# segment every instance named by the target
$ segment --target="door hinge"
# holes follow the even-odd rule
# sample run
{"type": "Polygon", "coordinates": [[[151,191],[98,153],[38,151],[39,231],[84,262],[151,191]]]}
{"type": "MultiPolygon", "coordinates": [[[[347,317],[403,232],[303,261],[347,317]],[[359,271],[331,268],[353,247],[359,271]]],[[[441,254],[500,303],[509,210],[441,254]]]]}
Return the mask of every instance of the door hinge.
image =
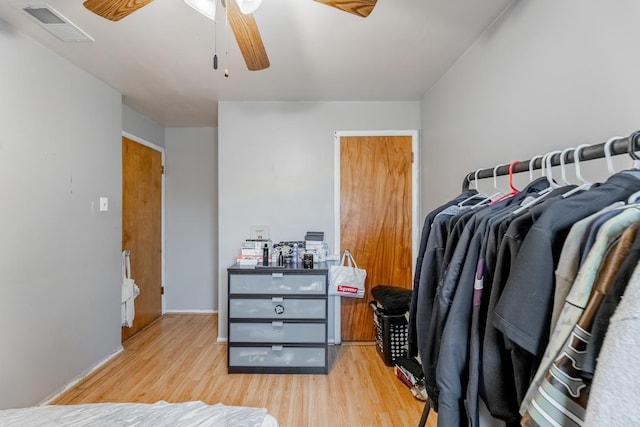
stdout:
{"type": "Polygon", "coordinates": [[[411,162],[413,165],[414,161],[414,152],[411,152],[411,162]]]}
{"type": "Polygon", "coordinates": [[[163,164],[161,167],[161,174],[164,174],[165,172],[165,167],[163,164]]]}
{"type": "Polygon", "coordinates": [[[164,286],[161,286],[161,295],[164,295],[164,286]]]}

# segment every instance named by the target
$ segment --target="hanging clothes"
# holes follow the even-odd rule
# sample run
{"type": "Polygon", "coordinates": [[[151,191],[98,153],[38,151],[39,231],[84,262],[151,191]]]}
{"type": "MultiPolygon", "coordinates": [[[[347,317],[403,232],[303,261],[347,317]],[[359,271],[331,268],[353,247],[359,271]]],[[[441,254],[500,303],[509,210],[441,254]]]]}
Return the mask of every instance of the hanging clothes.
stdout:
{"type": "MultiPolygon", "coordinates": [[[[522,401],[545,350],[549,337],[551,313],[553,306],[554,284],[554,273],[563,243],[573,224],[615,202],[626,199],[640,188],[640,170],[629,170],[613,175],[604,184],[592,186],[589,190],[558,201],[547,208],[529,231],[515,260],[494,312],[493,326],[501,332],[509,349],[515,385],[514,393],[518,402],[522,401]]],[[[513,415],[519,414],[519,407],[511,407],[513,415]]],[[[489,394],[493,391],[487,383],[485,388],[489,394]]],[[[489,409],[494,412],[488,402],[489,409]]]]}
{"type": "Polygon", "coordinates": [[[514,393],[515,385],[510,363],[511,355],[505,347],[501,333],[492,327],[495,307],[512,266],[527,233],[546,208],[560,199],[563,194],[572,190],[576,186],[567,186],[555,190],[541,203],[501,223],[499,229],[497,252],[488,251],[486,255],[486,271],[494,273],[485,274],[482,286],[474,290],[474,310],[478,311],[476,324],[472,324],[471,330],[472,338],[470,347],[469,384],[466,396],[471,425],[476,426],[478,420],[477,409],[479,396],[487,403],[488,408],[493,416],[507,422],[517,422],[519,418],[512,410],[518,403],[514,393]]]}
{"type": "Polygon", "coordinates": [[[546,180],[533,182],[519,194],[505,201],[505,205],[498,209],[490,209],[504,202],[499,202],[487,209],[473,232],[473,236],[466,250],[464,262],[459,275],[452,273],[446,276],[443,286],[448,286],[453,292],[452,298],[441,305],[448,305],[448,314],[443,309],[443,324],[442,335],[437,363],[436,383],[439,394],[439,412],[446,421],[446,425],[456,426],[466,422],[467,418],[458,416],[465,413],[466,375],[468,368],[468,350],[473,332],[469,333],[472,323],[474,294],[482,289],[484,276],[490,273],[485,264],[487,252],[493,250],[492,246],[496,239],[490,239],[501,222],[508,220],[527,197],[548,187],[546,180]]]}
{"type": "Polygon", "coordinates": [[[578,192],[576,186],[557,187],[526,209],[520,208],[549,187],[549,180],[542,178],[534,181],[521,192],[486,206],[473,208],[458,206],[459,200],[470,196],[464,193],[430,213],[425,220],[411,301],[410,320],[410,351],[417,352],[422,362],[429,405],[438,412],[438,427],[481,426],[480,408],[485,406],[493,419],[513,426],[580,425],[585,416],[590,378],[597,378],[600,362],[596,365],[611,317],[634,267],[640,260],[640,240],[637,231],[640,220],[640,207],[624,206],[624,201],[640,189],[640,170],[633,169],[612,175],[603,183],[578,192]],[[578,375],[560,388],[556,376],[578,375]],[[569,410],[552,412],[559,407],[569,410]],[[589,338],[592,330],[597,339],[589,338]],[[558,425],[548,420],[560,420],[558,425]]]}
{"type": "Polygon", "coordinates": [[[614,202],[626,199],[640,188],[640,170],[630,170],[613,175],[602,185],[592,187],[589,191],[569,197],[551,205],[536,222],[526,237],[496,308],[495,326],[511,341],[533,355],[542,356],[549,328],[548,323],[544,324],[539,319],[549,319],[550,307],[554,282],[553,274],[564,239],[575,222],[598,211],[614,202]],[[523,300],[528,301],[524,307],[517,303],[523,300]]]}
{"type": "MultiPolygon", "coordinates": [[[[562,426],[575,424],[579,425],[584,421],[589,391],[582,374],[583,358],[590,340],[590,333],[597,309],[611,286],[616,273],[630,249],[639,225],[636,223],[625,230],[608,257],[604,261],[604,266],[597,282],[587,296],[588,302],[581,311],[579,307],[573,307],[573,312],[580,312],[580,315],[566,339],[560,352],[554,356],[554,361],[546,371],[544,376],[532,399],[528,410],[523,417],[523,426],[534,426],[547,425],[551,420],[562,426]]],[[[591,272],[595,252],[597,257],[598,248],[594,245],[594,250],[589,253],[585,265],[581,270],[591,272]]],[[[558,324],[561,327],[570,322],[573,315],[569,310],[565,310],[558,324]]],[[[578,294],[583,293],[589,285],[580,283],[572,288],[572,293],[578,294]]],[[[602,229],[598,234],[598,241],[609,239],[609,230],[602,229]]],[[[579,300],[581,295],[570,295],[575,300],[579,300]]],[[[572,303],[569,297],[565,309],[572,303]]],[[[581,300],[575,303],[582,304],[581,300]]]]}
{"type": "Polygon", "coordinates": [[[408,336],[408,356],[415,357],[418,352],[417,348],[416,327],[415,322],[416,316],[417,302],[422,301],[425,296],[419,297],[418,293],[420,288],[420,284],[423,270],[423,263],[425,258],[430,261],[439,248],[427,248],[428,242],[434,219],[443,211],[449,207],[455,207],[460,203],[468,199],[473,202],[474,196],[478,195],[477,190],[467,190],[448,202],[432,211],[426,216],[422,230],[419,248],[416,262],[412,293],[412,298],[409,313],[408,336]]]}
{"type": "MultiPolygon", "coordinates": [[[[454,396],[458,391],[448,389],[448,378],[453,378],[451,384],[455,389],[455,374],[448,372],[448,360],[438,369],[441,341],[451,305],[460,280],[473,284],[475,269],[481,244],[481,240],[489,218],[493,215],[503,214],[514,210],[529,194],[536,194],[548,186],[546,179],[540,179],[533,182],[517,195],[513,197],[475,211],[465,212],[455,219],[455,226],[449,227],[450,233],[442,260],[443,272],[438,279],[424,284],[435,295],[433,306],[428,315],[421,309],[422,305],[418,307],[416,324],[418,328],[426,332],[418,335],[418,345],[425,375],[425,386],[432,406],[439,412],[439,397],[440,387],[437,383],[437,371],[444,374],[444,390],[454,396]]],[[[455,426],[460,411],[459,404],[450,399],[446,401],[444,412],[451,415],[439,417],[455,426]]]]}
{"type": "Polygon", "coordinates": [[[620,201],[615,203],[600,211],[579,221],[573,225],[564,243],[555,274],[555,279],[554,302],[551,319],[550,332],[554,329],[563,306],[578,273],[581,263],[581,243],[584,239],[584,236],[590,233],[589,229],[596,218],[601,218],[604,213],[614,210],[621,212],[618,208],[626,204],[620,201]]]}
{"type": "MultiPolygon", "coordinates": [[[[543,358],[524,399],[521,409],[522,414],[529,408],[529,403],[538,390],[544,377],[580,318],[589,300],[593,286],[598,278],[601,266],[605,260],[605,255],[613,243],[617,241],[624,232],[635,229],[629,227],[640,221],[640,210],[632,207],[622,211],[610,211],[603,214],[604,219],[609,219],[598,229],[597,238],[584,261],[567,297],[556,325],[547,344],[543,358]],[[611,217],[612,213],[617,215],[611,217]]],[[[624,255],[628,252],[632,242],[631,241],[624,255]]],[[[620,265],[623,257],[619,257],[620,265]]]]}
{"type": "Polygon", "coordinates": [[[614,281],[599,308],[595,319],[591,334],[591,339],[587,349],[587,353],[584,357],[583,370],[583,376],[587,379],[592,379],[595,372],[598,357],[600,353],[606,333],[609,327],[611,317],[615,311],[623,295],[635,269],[640,261],[640,233],[637,233],[634,243],[617,273],[614,281]]]}
{"type": "Polygon", "coordinates": [[[625,290],[624,295],[611,318],[609,327],[601,350],[597,369],[594,375],[584,423],[584,427],[617,426],[628,426],[637,425],[640,420],[640,407],[638,403],[637,385],[640,381],[640,369],[638,369],[638,356],[640,352],[640,303],[640,268],[636,267],[629,283],[625,290]]]}

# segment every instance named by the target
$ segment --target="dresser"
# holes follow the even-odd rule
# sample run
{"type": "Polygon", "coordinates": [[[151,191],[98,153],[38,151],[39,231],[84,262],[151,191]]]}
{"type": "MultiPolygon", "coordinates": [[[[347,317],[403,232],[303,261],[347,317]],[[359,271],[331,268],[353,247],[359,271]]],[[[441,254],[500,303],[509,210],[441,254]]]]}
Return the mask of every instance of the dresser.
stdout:
{"type": "Polygon", "coordinates": [[[328,343],[328,308],[327,285],[328,268],[326,263],[315,263],[313,269],[303,269],[301,264],[284,268],[272,267],[233,266],[228,269],[228,373],[292,373],[327,374],[330,362],[328,343]]]}

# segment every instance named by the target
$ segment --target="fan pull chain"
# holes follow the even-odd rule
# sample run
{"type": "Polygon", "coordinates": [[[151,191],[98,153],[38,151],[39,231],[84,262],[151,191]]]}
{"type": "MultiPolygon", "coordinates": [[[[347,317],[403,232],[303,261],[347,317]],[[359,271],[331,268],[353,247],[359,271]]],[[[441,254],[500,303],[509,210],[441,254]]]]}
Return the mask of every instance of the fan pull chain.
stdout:
{"type": "MultiPolygon", "coordinates": [[[[225,7],[225,41],[224,39],[225,47],[224,45],[225,51],[225,64],[228,64],[228,30],[229,26],[228,15],[228,7],[225,7]]],[[[227,68],[225,68],[224,73],[224,77],[229,77],[229,72],[227,68]]],[[[235,1],[233,0],[226,0],[229,1],[235,1]]]]}
{"type": "Polygon", "coordinates": [[[213,66],[214,70],[217,70],[218,68],[217,48],[217,23],[214,19],[214,47],[213,66]]]}

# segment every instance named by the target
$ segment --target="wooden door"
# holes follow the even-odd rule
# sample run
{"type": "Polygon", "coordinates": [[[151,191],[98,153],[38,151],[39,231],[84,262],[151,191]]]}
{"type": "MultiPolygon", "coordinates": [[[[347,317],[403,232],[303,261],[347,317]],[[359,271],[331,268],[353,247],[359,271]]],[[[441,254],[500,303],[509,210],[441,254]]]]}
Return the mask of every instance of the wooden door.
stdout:
{"type": "Polygon", "coordinates": [[[158,151],[129,139],[123,136],[122,140],[123,176],[123,210],[122,247],[131,251],[131,275],[140,289],[140,294],[135,301],[135,317],[132,328],[122,327],[122,340],[124,341],[159,317],[162,311],[162,258],[161,233],[162,211],[162,154],[158,151]]]}
{"type": "Polygon", "coordinates": [[[369,341],[375,339],[372,316],[370,291],[373,286],[382,284],[411,288],[412,272],[412,136],[341,136],[340,141],[340,240],[341,252],[348,249],[352,252],[359,266],[367,270],[366,295],[364,299],[342,298],[341,323],[342,339],[346,341],[369,341]]]}

